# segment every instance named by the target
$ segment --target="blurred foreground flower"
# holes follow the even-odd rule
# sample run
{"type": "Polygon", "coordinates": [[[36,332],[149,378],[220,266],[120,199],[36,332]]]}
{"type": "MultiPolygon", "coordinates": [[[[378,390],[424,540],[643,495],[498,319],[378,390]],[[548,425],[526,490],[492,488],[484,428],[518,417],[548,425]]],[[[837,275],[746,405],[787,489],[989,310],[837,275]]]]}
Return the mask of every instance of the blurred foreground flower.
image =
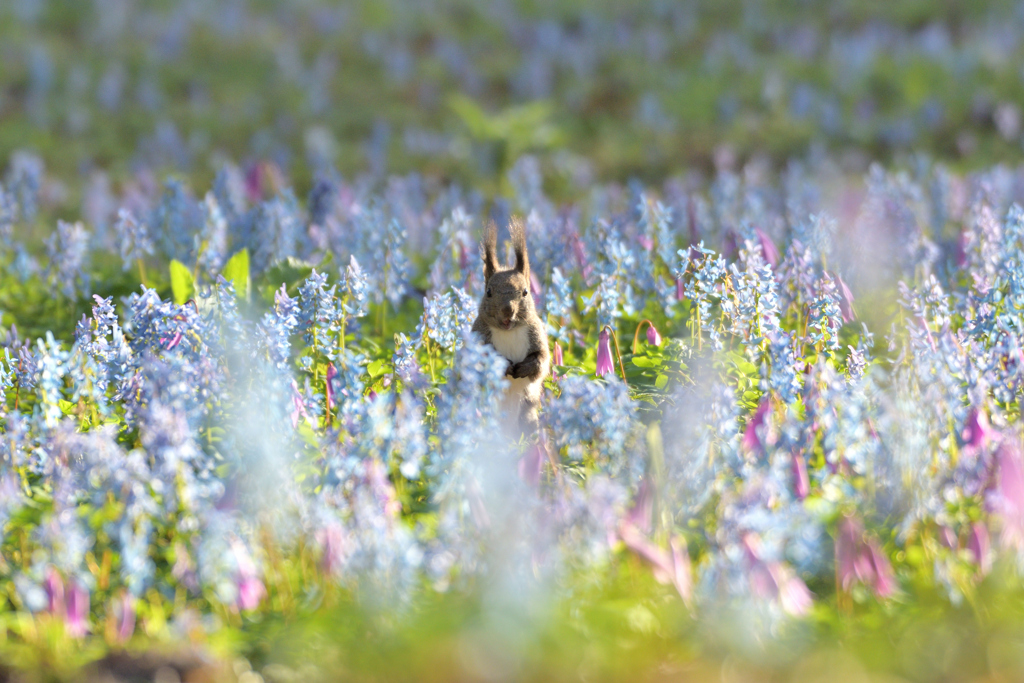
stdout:
{"type": "Polygon", "coordinates": [[[770,400],[765,397],[761,402],[748,423],[744,432],[743,439],[743,448],[752,454],[757,455],[764,452],[764,442],[762,436],[763,427],[765,427],[766,419],[770,406],[770,400]]]}
{"type": "Polygon", "coordinates": [[[546,445],[543,433],[539,440],[525,451],[521,457],[518,464],[518,472],[521,479],[533,487],[537,487],[540,481],[544,459],[546,455],[546,445]]]}
{"type": "Polygon", "coordinates": [[[87,621],[90,609],[89,593],[77,580],[73,580],[67,593],[66,628],[71,637],[82,638],[88,630],[87,621]]]}
{"type": "Polygon", "coordinates": [[[856,313],[853,305],[854,299],[852,292],[837,272],[836,277],[836,281],[840,295],[839,299],[839,303],[842,319],[844,323],[849,323],[855,319],[856,313]]]}
{"type": "Polygon", "coordinates": [[[652,543],[639,529],[626,519],[619,523],[618,536],[626,547],[651,566],[655,579],[662,584],[672,583],[686,605],[691,606],[693,595],[692,569],[685,541],[681,536],[676,535],[670,541],[670,552],[652,543]]]}
{"type": "Polygon", "coordinates": [[[749,579],[752,593],[761,599],[776,600],[785,612],[794,616],[803,616],[809,611],[813,603],[812,595],[804,582],[789,567],[778,561],[769,561],[762,558],[760,539],[754,534],[748,533],[743,536],[742,543],[749,567],[749,579]]]}
{"type": "Polygon", "coordinates": [[[113,606],[112,611],[116,618],[115,627],[116,627],[115,636],[116,642],[123,644],[129,640],[134,633],[136,622],[135,597],[128,591],[123,591],[113,606]]]}
{"type": "Polygon", "coordinates": [[[896,587],[891,565],[874,539],[867,538],[862,524],[858,518],[848,515],[841,518],[838,525],[835,543],[836,571],[841,590],[848,592],[857,581],[872,589],[877,597],[888,597],[894,593],[896,587]]]}
{"type": "Polygon", "coordinates": [[[810,485],[806,462],[801,452],[794,452],[791,457],[792,461],[792,467],[794,492],[799,500],[803,500],[809,495],[810,485]]]}
{"type": "Polygon", "coordinates": [[[775,244],[767,234],[760,228],[755,229],[758,242],[762,252],[764,260],[774,268],[777,266],[780,257],[778,249],[775,244]]]}
{"type": "Polygon", "coordinates": [[[1007,438],[999,446],[995,454],[996,464],[998,468],[998,484],[990,504],[994,511],[1001,514],[1003,525],[1000,539],[1002,543],[1024,551],[1024,459],[1019,448],[1013,440],[1007,438]]]}
{"type": "Polygon", "coordinates": [[[243,611],[255,610],[266,593],[265,586],[258,576],[256,567],[248,551],[240,542],[234,541],[232,545],[232,551],[236,563],[237,607],[243,611]]]}

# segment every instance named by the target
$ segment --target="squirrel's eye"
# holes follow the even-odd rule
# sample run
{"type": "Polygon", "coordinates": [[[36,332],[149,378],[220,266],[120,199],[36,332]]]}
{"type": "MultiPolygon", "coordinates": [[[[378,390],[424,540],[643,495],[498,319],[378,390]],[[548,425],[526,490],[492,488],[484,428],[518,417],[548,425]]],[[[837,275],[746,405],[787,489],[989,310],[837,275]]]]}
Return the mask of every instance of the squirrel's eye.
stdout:
{"type": "Polygon", "coordinates": [[[488,288],[486,292],[487,297],[491,297],[492,296],[492,292],[490,288],[488,288]]]}
{"type": "Polygon", "coordinates": [[[528,295],[528,290],[524,289],[522,293],[522,296],[525,297],[528,295]]]}

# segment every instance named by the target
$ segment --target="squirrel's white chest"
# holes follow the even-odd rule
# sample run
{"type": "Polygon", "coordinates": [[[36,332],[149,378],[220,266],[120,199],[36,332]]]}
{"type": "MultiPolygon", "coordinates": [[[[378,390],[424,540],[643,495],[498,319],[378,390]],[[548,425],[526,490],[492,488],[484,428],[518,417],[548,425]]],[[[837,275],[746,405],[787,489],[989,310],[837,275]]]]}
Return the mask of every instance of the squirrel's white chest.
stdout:
{"type": "Polygon", "coordinates": [[[530,341],[527,327],[519,326],[511,330],[491,327],[491,343],[497,352],[513,363],[518,363],[525,359],[530,350],[530,341]]]}

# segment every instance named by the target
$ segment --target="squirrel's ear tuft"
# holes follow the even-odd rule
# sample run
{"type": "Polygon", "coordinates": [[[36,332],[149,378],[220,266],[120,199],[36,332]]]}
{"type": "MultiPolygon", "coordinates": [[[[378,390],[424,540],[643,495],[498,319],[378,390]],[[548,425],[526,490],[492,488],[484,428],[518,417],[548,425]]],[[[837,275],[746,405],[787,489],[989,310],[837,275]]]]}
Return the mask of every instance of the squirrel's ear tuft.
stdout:
{"type": "Polygon", "coordinates": [[[490,221],[485,230],[483,246],[484,274],[485,282],[490,280],[497,270],[498,266],[496,251],[497,245],[497,227],[494,221],[490,221]]]}
{"type": "Polygon", "coordinates": [[[515,255],[515,270],[529,278],[529,266],[528,255],[525,236],[525,228],[522,221],[519,217],[513,216],[510,221],[509,230],[513,248],[515,255]]]}

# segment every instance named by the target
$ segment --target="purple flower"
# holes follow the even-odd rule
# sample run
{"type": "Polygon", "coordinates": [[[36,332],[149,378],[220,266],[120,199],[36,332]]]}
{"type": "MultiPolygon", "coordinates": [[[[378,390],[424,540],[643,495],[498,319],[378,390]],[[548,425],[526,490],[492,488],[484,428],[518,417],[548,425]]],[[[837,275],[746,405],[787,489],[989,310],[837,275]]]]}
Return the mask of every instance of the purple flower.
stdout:
{"type": "Polygon", "coordinates": [[[612,357],[609,330],[606,328],[599,333],[599,341],[597,350],[596,373],[600,377],[614,371],[614,367],[612,357]]]}
{"type": "Polygon", "coordinates": [[[555,341],[553,356],[553,361],[554,365],[559,366],[564,365],[563,350],[559,342],[555,341]]]}

